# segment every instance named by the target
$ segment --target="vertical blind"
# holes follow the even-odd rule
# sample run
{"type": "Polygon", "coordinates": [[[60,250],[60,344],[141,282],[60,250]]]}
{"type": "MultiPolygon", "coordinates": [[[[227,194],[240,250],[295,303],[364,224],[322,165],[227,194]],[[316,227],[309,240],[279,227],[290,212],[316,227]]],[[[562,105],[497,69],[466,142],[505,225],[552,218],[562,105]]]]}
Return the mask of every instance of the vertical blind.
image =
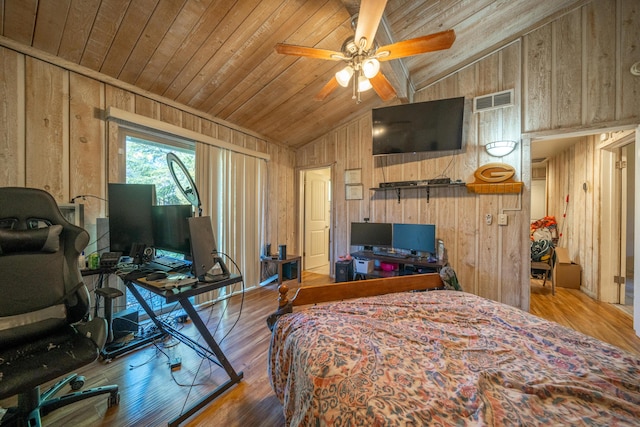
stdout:
{"type": "MultiPolygon", "coordinates": [[[[262,217],[264,210],[264,187],[266,180],[266,160],[204,143],[196,143],[196,184],[200,193],[203,214],[211,217],[217,248],[230,271],[242,274],[247,287],[255,286],[260,280],[258,259],[263,238],[262,217]]],[[[198,304],[224,297],[241,290],[239,284],[197,296],[198,304]]]]}

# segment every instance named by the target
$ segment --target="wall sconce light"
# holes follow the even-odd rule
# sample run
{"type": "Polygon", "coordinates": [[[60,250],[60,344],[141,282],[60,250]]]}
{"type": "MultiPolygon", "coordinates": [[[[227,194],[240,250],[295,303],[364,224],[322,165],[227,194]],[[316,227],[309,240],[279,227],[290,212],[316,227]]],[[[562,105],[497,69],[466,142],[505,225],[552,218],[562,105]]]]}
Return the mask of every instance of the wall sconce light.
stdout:
{"type": "Polygon", "coordinates": [[[518,142],[505,140],[506,141],[497,141],[489,143],[485,145],[485,149],[488,154],[494,157],[502,157],[507,155],[514,151],[514,150],[518,142]]]}

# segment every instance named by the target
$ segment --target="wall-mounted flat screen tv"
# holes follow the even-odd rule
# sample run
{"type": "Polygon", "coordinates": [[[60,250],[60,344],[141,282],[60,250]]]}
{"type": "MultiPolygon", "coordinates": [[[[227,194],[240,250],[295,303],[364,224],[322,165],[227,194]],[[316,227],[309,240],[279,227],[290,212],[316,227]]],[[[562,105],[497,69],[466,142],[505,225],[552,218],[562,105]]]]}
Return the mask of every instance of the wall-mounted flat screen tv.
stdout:
{"type": "Polygon", "coordinates": [[[462,141],[464,117],[464,97],[452,98],[432,101],[399,105],[373,109],[372,114],[373,155],[384,155],[408,153],[449,151],[462,149],[462,141]]]}

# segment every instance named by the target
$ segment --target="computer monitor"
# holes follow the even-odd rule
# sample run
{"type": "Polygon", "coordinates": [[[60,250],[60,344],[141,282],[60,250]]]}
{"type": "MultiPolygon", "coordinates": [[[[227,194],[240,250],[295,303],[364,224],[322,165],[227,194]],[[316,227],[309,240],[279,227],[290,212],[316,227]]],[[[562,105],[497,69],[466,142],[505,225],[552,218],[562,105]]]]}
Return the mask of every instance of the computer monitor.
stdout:
{"type": "Polygon", "coordinates": [[[153,232],[154,248],[180,254],[187,256],[191,256],[191,242],[189,228],[187,219],[193,216],[193,212],[192,205],[162,205],[158,206],[153,206],[151,211],[153,232]]]}
{"type": "Polygon", "coordinates": [[[134,256],[139,254],[132,254],[132,249],[142,249],[154,246],[151,209],[155,202],[155,186],[151,184],[130,184],[108,183],[108,192],[109,238],[111,252],[120,252],[124,254],[134,256]]]}
{"type": "Polygon", "coordinates": [[[393,241],[392,246],[396,249],[400,249],[409,250],[413,252],[427,252],[435,255],[436,249],[435,225],[431,224],[401,224],[395,223],[393,226],[393,241]]]}
{"type": "Polygon", "coordinates": [[[392,247],[392,223],[371,223],[367,222],[363,223],[357,222],[351,222],[350,246],[363,246],[369,250],[373,247],[392,247]]]}
{"type": "Polygon", "coordinates": [[[210,216],[202,216],[188,218],[188,224],[191,237],[191,245],[193,274],[200,282],[213,282],[222,280],[229,277],[229,272],[226,266],[217,253],[217,249],[210,216]]]}

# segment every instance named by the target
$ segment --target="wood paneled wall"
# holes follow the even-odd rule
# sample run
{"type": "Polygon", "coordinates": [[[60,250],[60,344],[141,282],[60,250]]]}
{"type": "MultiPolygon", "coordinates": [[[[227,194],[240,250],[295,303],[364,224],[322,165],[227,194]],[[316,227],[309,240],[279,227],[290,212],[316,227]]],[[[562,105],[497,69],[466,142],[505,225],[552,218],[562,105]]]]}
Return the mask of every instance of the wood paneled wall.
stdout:
{"type": "MultiPolygon", "coordinates": [[[[331,132],[320,139],[298,150],[297,167],[334,163],[334,186],[333,250],[337,255],[348,253],[350,222],[362,221],[366,217],[379,222],[435,223],[437,236],[444,241],[450,262],[456,271],[465,290],[516,306],[528,307],[528,294],[523,293],[521,283],[528,282],[528,266],[521,255],[524,247],[528,251],[528,187],[521,195],[476,195],[468,193],[464,187],[430,189],[428,196],[425,190],[402,190],[400,203],[394,190],[385,192],[368,190],[382,182],[431,179],[442,176],[473,182],[473,173],[481,165],[500,160],[488,156],[482,147],[488,142],[505,139],[520,140],[519,86],[520,62],[520,43],[515,43],[417,94],[416,102],[460,96],[466,96],[464,146],[463,153],[454,155],[414,154],[373,157],[371,142],[371,118],[368,114],[331,132]],[[475,114],[472,110],[471,99],[477,95],[497,92],[506,89],[515,89],[517,105],[475,114]],[[344,169],[361,168],[365,193],[364,201],[345,201],[344,169]],[[498,226],[495,220],[488,226],[484,218],[489,213],[496,219],[500,212],[508,214],[509,226],[498,226]]],[[[519,144],[516,151],[501,160],[515,166],[518,179],[529,175],[528,149],[519,144]]]]}
{"type": "MultiPolygon", "coordinates": [[[[416,94],[415,102],[465,95],[469,98],[511,88],[515,89],[515,106],[479,113],[466,112],[465,151],[452,156],[406,155],[386,158],[372,158],[371,153],[370,115],[366,115],[329,132],[321,138],[298,150],[296,167],[309,167],[319,164],[334,164],[334,192],[333,253],[340,255],[348,252],[349,223],[369,217],[374,221],[436,223],[438,237],[443,239],[448,250],[450,263],[456,270],[462,284],[468,291],[526,309],[529,304],[529,226],[531,167],[529,140],[536,137],[580,131],[640,123],[640,80],[628,71],[637,60],[637,42],[640,38],[640,6],[635,0],[604,0],[589,3],[528,34],[516,42],[416,94]],[[516,168],[516,177],[525,183],[521,199],[514,195],[470,195],[463,189],[432,190],[428,203],[425,194],[415,190],[405,192],[399,204],[394,191],[385,193],[369,191],[363,201],[344,201],[344,169],[362,168],[365,189],[378,186],[380,182],[431,178],[440,175],[471,182],[473,172],[479,165],[500,160],[487,156],[482,146],[497,139],[512,139],[521,142],[514,153],[501,160],[516,168]],[[509,226],[486,225],[484,218],[489,213],[495,216],[503,210],[508,214],[509,226]]],[[[599,224],[597,189],[577,199],[576,221],[567,221],[567,235],[576,236],[574,253],[587,264],[597,265],[597,243],[599,224]]],[[[586,180],[596,183],[598,164],[587,145],[576,146],[582,167],[564,162],[568,168],[561,171],[564,185],[569,178],[580,185],[586,180]]],[[[583,273],[589,290],[597,287],[597,268],[583,273]]]]}
{"type": "Polygon", "coordinates": [[[526,51],[524,73],[523,131],[534,135],[549,135],[591,130],[596,135],[588,135],[568,150],[550,159],[548,165],[548,214],[556,217],[563,232],[559,245],[567,247],[571,259],[582,266],[582,290],[593,297],[613,301],[602,292],[601,273],[602,254],[608,256],[608,249],[601,246],[603,200],[600,185],[603,173],[607,173],[601,162],[599,133],[603,129],[640,124],[640,77],[631,75],[631,65],[639,60],[638,45],[640,38],[640,4],[632,0],[607,0],[592,2],[525,37],[523,42],[526,51]]]}
{"type": "Polygon", "coordinates": [[[640,122],[640,79],[630,73],[631,65],[640,60],[638,53],[638,41],[640,37],[640,4],[633,0],[597,0],[590,3],[523,37],[523,132],[531,133],[545,131],[588,128],[596,129],[620,124],[640,122]]]}
{"type": "Polygon", "coordinates": [[[49,58],[43,59],[0,46],[0,68],[2,75],[0,82],[0,112],[0,186],[26,186],[44,189],[51,193],[59,203],[68,203],[71,198],[80,195],[92,195],[81,202],[85,204],[85,222],[95,241],[95,218],[106,216],[106,204],[102,199],[106,198],[107,182],[124,182],[124,157],[118,136],[118,125],[105,119],[105,112],[111,106],[195,131],[233,144],[269,154],[272,158],[268,163],[268,204],[264,224],[266,239],[274,245],[283,243],[295,248],[293,202],[294,152],[286,147],[266,141],[249,130],[244,130],[162,99],[107,78],[74,66],[65,67],[66,63],[49,58]]]}

